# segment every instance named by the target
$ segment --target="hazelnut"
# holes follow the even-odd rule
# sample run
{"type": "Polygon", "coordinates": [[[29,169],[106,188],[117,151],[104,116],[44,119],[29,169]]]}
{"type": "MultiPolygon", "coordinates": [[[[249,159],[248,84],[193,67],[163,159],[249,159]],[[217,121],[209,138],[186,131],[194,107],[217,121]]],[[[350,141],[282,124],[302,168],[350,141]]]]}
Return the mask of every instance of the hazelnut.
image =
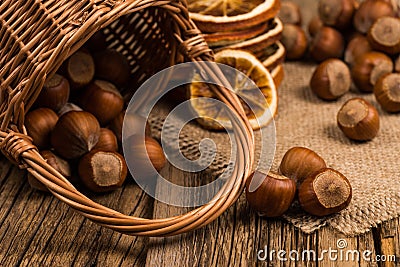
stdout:
{"type": "Polygon", "coordinates": [[[320,62],[329,58],[338,58],[342,57],[343,52],[344,48],[344,39],[342,35],[338,31],[333,28],[329,27],[322,27],[318,33],[315,36],[311,43],[310,47],[310,51],[311,57],[315,60],[320,62]]]}
{"type": "Polygon", "coordinates": [[[379,77],[387,73],[391,73],[393,69],[393,63],[391,59],[383,53],[371,51],[361,55],[357,57],[351,69],[351,73],[354,83],[358,89],[362,92],[372,92],[375,84],[379,77]]]}
{"type": "Polygon", "coordinates": [[[79,50],[69,57],[66,61],[66,72],[72,89],[78,89],[82,88],[90,83],[94,77],[95,72],[95,68],[94,61],[92,57],[88,52],[83,50],[79,50]]]}
{"type": "Polygon", "coordinates": [[[400,72],[400,55],[395,59],[394,64],[394,71],[396,72],[400,72]]]}
{"type": "Polygon", "coordinates": [[[282,34],[281,41],[284,46],[286,50],[286,58],[291,60],[300,59],[304,54],[307,48],[307,38],[305,33],[302,28],[296,25],[290,24],[286,24],[283,28],[282,34]]]}
{"type": "Polygon", "coordinates": [[[124,147],[124,151],[126,158],[130,160],[135,169],[134,170],[135,174],[139,177],[134,177],[135,179],[139,179],[156,175],[156,171],[160,171],[164,167],[166,163],[166,158],[162,148],[156,140],[148,136],[138,135],[131,135],[125,142],[124,147]]]}
{"type": "Polygon", "coordinates": [[[126,84],[129,79],[130,75],[130,67],[129,63],[125,57],[125,56],[118,52],[114,50],[107,49],[96,53],[94,57],[96,69],[96,76],[101,79],[106,80],[114,84],[119,87],[121,87],[126,84]]]}
{"type": "Polygon", "coordinates": [[[89,112],[93,114],[98,120],[101,125],[106,125],[113,119],[122,111],[124,106],[124,102],[123,98],[120,93],[114,85],[106,81],[100,80],[95,80],[84,90],[79,100],[81,106],[84,110],[89,112]]]}
{"type": "Polygon", "coordinates": [[[392,55],[396,54],[400,52],[400,19],[392,17],[382,17],[377,19],[370,29],[369,29],[367,38],[371,45],[373,49],[392,55]]]}
{"type": "Polygon", "coordinates": [[[27,180],[31,188],[44,192],[49,192],[49,191],[46,186],[35,178],[32,174],[28,173],[27,178],[27,180]]]}
{"type": "Polygon", "coordinates": [[[66,113],[60,117],[51,135],[51,144],[59,155],[67,159],[73,159],[78,158],[88,152],[97,144],[100,134],[100,126],[96,118],[90,113],[83,111],[71,111],[66,113]]]}
{"type": "Polygon", "coordinates": [[[103,151],[118,151],[118,146],[117,139],[114,133],[110,130],[106,128],[101,128],[100,130],[100,134],[99,139],[97,143],[94,147],[93,149],[95,149],[103,151]]]}
{"type": "Polygon", "coordinates": [[[290,178],[294,180],[299,184],[303,182],[308,176],[317,171],[321,169],[326,168],[326,164],[323,158],[313,151],[307,148],[303,147],[293,147],[286,152],[282,160],[279,168],[279,172],[285,176],[290,178]]]}
{"type": "MultiPolygon", "coordinates": [[[[44,160],[52,167],[67,179],[71,177],[71,169],[69,163],[65,160],[59,157],[52,152],[48,150],[44,150],[40,152],[40,153],[44,160]]],[[[48,191],[47,187],[42,183],[35,178],[32,174],[28,173],[28,181],[32,188],[42,191],[48,191]]]]}
{"type": "Polygon", "coordinates": [[[348,43],[344,53],[344,61],[350,65],[353,65],[357,57],[363,54],[372,50],[372,49],[366,37],[360,34],[359,34],[351,38],[351,39],[348,43]]]}
{"type": "Polygon", "coordinates": [[[354,11],[355,9],[353,0],[320,0],[319,3],[318,10],[319,16],[322,22],[326,25],[332,26],[336,28],[342,29],[346,29],[351,25],[354,11]]]}
{"type": "Polygon", "coordinates": [[[379,18],[385,16],[394,16],[394,12],[391,4],[384,1],[378,0],[367,0],[362,2],[359,7],[355,12],[353,19],[353,24],[357,31],[363,33],[367,33],[370,28],[375,21],[379,18]]]}
{"type": "Polygon", "coordinates": [[[378,113],[376,109],[370,103],[363,99],[359,98],[354,98],[347,101],[341,108],[338,113],[337,118],[337,122],[339,127],[346,136],[351,139],[359,141],[365,141],[372,140],[377,134],[379,130],[379,126],[380,122],[378,113]]]}
{"type": "Polygon", "coordinates": [[[39,108],[34,110],[27,113],[25,119],[25,125],[28,135],[33,139],[33,143],[37,146],[38,149],[43,149],[50,148],[50,135],[58,120],[57,114],[52,110],[48,108],[39,108]]]}
{"type": "Polygon", "coordinates": [[[278,16],[280,20],[281,20],[283,24],[290,24],[301,25],[302,18],[301,16],[301,12],[299,7],[296,3],[289,1],[282,1],[281,4],[280,10],[278,16]]]}
{"type": "Polygon", "coordinates": [[[249,204],[260,216],[275,217],[280,216],[288,210],[294,199],[296,192],[296,183],[292,180],[284,176],[270,172],[267,174],[257,170],[246,180],[246,197],[249,204]]]}
{"type": "Polygon", "coordinates": [[[322,99],[327,100],[333,100],[337,99],[343,95],[350,90],[351,82],[351,78],[350,71],[346,64],[342,61],[338,59],[329,59],[322,62],[315,70],[311,78],[310,85],[311,89],[316,95],[322,99]]]}
{"type": "Polygon", "coordinates": [[[127,167],[124,159],[121,155],[116,152],[112,152],[93,150],[81,158],[79,162],[78,169],[79,176],[84,184],[87,188],[94,192],[107,192],[112,191],[122,186],[124,182],[127,175],[127,167]]]}
{"type": "MultiPolygon", "coordinates": [[[[141,130],[143,125],[145,124],[145,135],[151,136],[151,129],[149,124],[145,118],[139,115],[128,113],[126,120],[127,120],[127,125],[129,125],[130,126],[129,131],[132,135],[142,135],[144,134],[140,132],[141,130]]],[[[114,133],[116,135],[118,142],[122,142],[122,132],[123,122],[124,124],[125,111],[122,111],[110,122],[109,127],[114,133]]]]}
{"type": "Polygon", "coordinates": [[[336,213],[346,208],[350,203],[352,196],[352,188],[350,183],[344,175],[337,171],[329,168],[326,168],[310,175],[299,187],[299,201],[302,208],[309,213],[316,216],[324,216],[336,213]]]}
{"type": "Polygon", "coordinates": [[[58,116],[61,116],[68,112],[73,111],[82,111],[82,108],[81,108],[75,104],[73,103],[66,103],[58,112],[58,116]]]}
{"type": "Polygon", "coordinates": [[[68,80],[62,76],[58,74],[54,74],[46,79],[45,83],[36,100],[35,105],[39,107],[44,107],[52,109],[56,112],[60,109],[67,103],[69,96],[70,92],[70,88],[68,80]]]}
{"type": "Polygon", "coordinates": [[[103,50],[104,50],[107,48],[106,37],[104,33],[100,31],[98,31],[92,35],[87,41],[85,44],[85,48],[86,46],[93,54],[93,52],[97,52],[103,50]]]}
{"type": "Polygon", "coordinates": [[[310,36],[314,37],[320,30],[324,25],[319,16],[314,16],[310,21],[308,25],[308,31],[310,35],[310,36]]]}
{"type": "Polygon", "coordinates": [[[374,89],[374,93],[377,100],[383,109],[389,112],[400,112],[400,73],[391,73],[382,76],[375,85],[374,89]]]}

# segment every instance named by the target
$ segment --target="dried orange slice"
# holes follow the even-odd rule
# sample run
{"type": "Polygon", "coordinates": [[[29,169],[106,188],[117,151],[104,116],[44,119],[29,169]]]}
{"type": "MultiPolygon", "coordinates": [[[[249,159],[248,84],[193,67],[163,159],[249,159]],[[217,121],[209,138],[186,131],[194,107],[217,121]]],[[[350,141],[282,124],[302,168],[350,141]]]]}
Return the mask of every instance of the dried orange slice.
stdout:
{"type": "MultiPolygon", "coordinates": [[[[253,38],[245,40],[242,42],[237,43],[226,46],[222,49],[234,49],[247,50],[255,54],[271,45],[276,42],[280,39],[283,28],[281,21],[277,18],[273,19],[270,26],[264,33],[253,38]]],[[[218,48],[213,50],[218,51],[218,48]]]]}
{"type": "Polygon", "coordinates": [[[207,33],[202,35],[206,41],[211,48],[230,45],[236,44],[248,39],[254,38],[259,35],[267,31],[270,27],[269,23],[261,23],[261,24],[248,28],[234,31],[230,32],[225,32],[207,33]]]}
{"type": "MultiPolygon", "coordinates": [[[[225,64],[242,72],[254,82],[249,82],[249,79],[244,79],[242,75],[238,75],[228,78],[232,84],[232,88],[239,97],[248,118],[253,129],[258,129],[268,124],[273,118],[277,110],[278,98],[273,78],[270,73],[256,57],[247,51],[237,50],[224,50],[215,54],[215,62],[225,64]]],[[[209,129],[219,130],[224,129],[233,129],[226,110],[216,104],[201,100],[203,97],[210,98],[216,98],[213,92],[211,91],[206,83],[199,82],[199,76],[195,75],[190,86],[190,91],[191,106],[198,117],[198,122],[205,127],[209,129]]]]}
{"type": "Polygon", "coordinates": [[[277,66],[271,70],[271,74],[273,78],[275,85],[275,86],[277,90],[280,86],[284,78],[284,70],[282,65],[279,65],[277,66]]]}
{"type": "Polygon", "coordinates": [[[280,0],[198,0],[188,0],[188,10],[189,8],[191,18],[202,32],[216,32],[231,31],[251,27],[267,21],[272,18],[276,17],[280,7],[280,0]]]}
{"type": "Polygon", "coordinates": [[[263,50],[256,54],[255,54],[260,60],[267,69],[271,71],[278,65],[282,64],[285,58],[285,49],[283,45],[278,41],[269,47],[263,50]]]}

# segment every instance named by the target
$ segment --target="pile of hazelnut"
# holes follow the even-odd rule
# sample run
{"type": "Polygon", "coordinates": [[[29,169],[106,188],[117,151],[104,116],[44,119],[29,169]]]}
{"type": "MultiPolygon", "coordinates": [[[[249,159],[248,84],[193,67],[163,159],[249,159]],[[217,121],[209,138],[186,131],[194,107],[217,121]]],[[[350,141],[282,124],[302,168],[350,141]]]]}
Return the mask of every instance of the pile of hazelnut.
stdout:
{"type": "MultiPolygon", "coordinates": [[[[301,18],[299,7],[293,2],[282,2],[281,19],[285,23],[282,35],[282,42],[287,50],[287,60],[297,60],[305,57],[308,48],[308,57],[320,63],[313,73],[310,82],[311,90],[320,98],[327,101],[332,101],[338,99],[350,90],[352,82],[361,93],[374,93],[376,99],[384,111],[391,112],[400,112],[400,21],[397,7],[392,6],[392,1],[380,0],[366,0],[360,3],[355,0],[319,0],[318,15],[311,20],[307,28],[312,41],[308,42],[306,34],[300,26],[301,18]]],[[[347,101],[338,112],[337,117],[338,126],[349,139],[360,141],[367,141],[372,139],[377,135],[380,125],[378,112],[372,104],[361,98],[354,98],[347,101]]]]}
{"type": "Polygon", "coordinates": [[[267,174],[257,169],[246,181],[246,197],[249,204],[260,216],[273,217],[281,216],[291,207],[296,198],[303,210],[315,216],[324,216],[336,213],[346,208],[350,203],[352,196],[352,188],[350,183],[346,177],[338,171],[327,167],[324,159],[315,152],[305,147],[293,147],[287,151],[282,160],[279,169],[279,173],[270,172],[267,174]]]}
{"type": "MultiPolygon", "coordinates": [[[[123,184],[127,175],[127,167],[124,157],[120,154],[121,144],[122,126],[125,114],[125,105],[124,100],[119,90],[129,83],[130,71],[130,66],[125,56],[115,50],[107,49],[104,34],[96,33],[83,47],[67,59],[57,73],[47,79],[35,102],[31,111],[26,114],[25,121],[26,130],[43,157],[52,167],[68,179],[77,182],[81,181],[84,186],[95,192],[106,192],[114,190],[123,184]]],[[[130,122],[146,125],[146,134],[138,132],[129,139],[129,146],[132,153],[137,157],[148,157],[156,170],[160,170],[165,165],[166,161],[162,148],[157,141],[150,137],[150,129],[145,118],[128,114],[130,122]],[[140,143],[134,140],[145,140],[140,143]]],[[[32,187],[42,190],[48,189],[32,176],[28,174],[28,180],[32,187]]]]}

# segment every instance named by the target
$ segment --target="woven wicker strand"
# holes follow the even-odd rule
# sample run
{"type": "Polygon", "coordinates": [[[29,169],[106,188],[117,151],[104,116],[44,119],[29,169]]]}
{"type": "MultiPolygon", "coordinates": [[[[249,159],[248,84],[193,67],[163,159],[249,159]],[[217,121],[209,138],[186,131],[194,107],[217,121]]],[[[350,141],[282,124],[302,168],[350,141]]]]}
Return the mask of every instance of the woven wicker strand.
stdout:
{"type": "Polygon", "coordinates": [[[202,63],[213,60],[212,53],[197,28],[189,18],[185,1],[125,0],[88,0],[84,1],[78,0],[3,0],[0,6],[0,34],[2,38],[0,42],[0,118],[1,122],[0,135],[0,149],[9,160],[25,169],[48,188],[53,195],[87,218],[103,226],[129,235],[152,236],[166,236],[184,233],[201,227],[213,221],[235,202],[242,192],[253,162],[254,146],[253,132],[237,97],[229,89],[229,84],[218,67],[202,63]],[[147,219],[128,216],[94,202],[82,194],[65,178],[46,163],[28,136],[23,125],[25,112],[32,106],[42,87],[46,78],[55,73],[65,59],[77,50],[99,29],[106,34],[109,47],[118,50],[129,59],[132,69],[132,80],[130,88],[122,88],[127,100],[132,94],[132,90],[136,88],[154,73],[167,67],[183,61],[193,61],[206,75],[221,83],[222,87],[213,86],[212,89],[220,100],[229,107],[237,145],[237,160],[231,176],[223,187],[210,202],[185,214],[169,218],[159,219],[147,219]]]}

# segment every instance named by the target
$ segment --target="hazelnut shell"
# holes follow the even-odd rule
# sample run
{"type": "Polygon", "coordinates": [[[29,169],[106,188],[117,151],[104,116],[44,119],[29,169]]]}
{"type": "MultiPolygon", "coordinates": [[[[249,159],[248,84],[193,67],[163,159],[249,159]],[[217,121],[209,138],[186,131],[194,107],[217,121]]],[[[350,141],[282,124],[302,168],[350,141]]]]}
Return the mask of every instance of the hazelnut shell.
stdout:
{"type": "Polygon", "coordinates": [[[90,113],[83,111],[70,111],[59,118],[59,119],[51,135],[51,144],[59,155],[67,159],[73,159],[78,158],[88,152],[97,144],[100,134],[100,126],[96,118],[90,113]]]}
{"type": "Polygon", "coordinates": [[[33,139],[33,144],[35,144],[39,150],[43,149],[50,148],[50,139],[51,133],[55,126],[58,120],[57,114],[52,110],[48,108],[38,108],[27,113],[25,119],[25,126],[29,136],[33,139]]]}
{"type": "Polygon", "coordinates": [[[116,152],[110,152],[94,150],[87,154],[82,157],[79,162],[78,169],[79,176],[84,184],[87,188],[94,192],[107,192],[112,191],[122,186],[124,182],[127,175],[127,167],[124,159],[121,155],[116,152]]]}
{"type": "Polygon", "coordinates": [[[246,197],[249,204],[260,216],[275,217],[280,216],[288,210],[294,199],[296,192],[296,184],[293,180],[278,174],[276,174],[271,172],[267,174],[257,170],[246,180],[246,197]]]}
{"type": "Polygon", "coordinates": [[[86,111],[90,112],[97,118],[99,122],[102,126],[106,125],[120,113],[123,109],[124,105],[124,101],[120,93],[114,85],[106,81],[100,80],[95,80],[84,90],[79,100],[81,107],[86,111]]]}
{"type": "Polygon", "coordinates": [[[35,106],[42,107],[46,107],[51,109],[56,112],[62,108],[67,102],[69,98],[70,90],[70,86],[68,80],[62,76],[58,74],[54,74],[46,79],[45,83],[36,100],[35,106]]]}
{"type": "Polygon", "coordinates": [[[351,74],[354,83],[358,89],[362,92],[372,92],[375,84],[379,77],[385,74],[393,72],[393,63],[391,59],[386,55],[380,52],[371,51],[363,54],[357,57],[351,69],[351,74]]]}
{"type": "Polygon", "coordinates": [[[378,111],[367,101],[361,98],[354,98],[347,101],[341,108],[338,113],[337,118],[337,122],[339,127],[345,135],[349,138],[353,140],[362,141],[366,141],[371,140],[377,135],[379,131],[380,121],[378,111]]]}
{"type": "Polygon", "coordinates": [[[388,112],[400,112],[400,73],[390,73],[380,77],[374,88],[374,93],[377,100],[383,109],[388,112]]]}
{"type": "Polygon", "coordinates": [[[320,98],[324,100],[335,100],[337,99],[349,91],[351,86],[351,78],[350,71],[346,64],[338,59],[329,59],[322,62],[315,70],[311,78],[310,83],[310,87],[315,94],[320,98]]]}
{"type": "Polygon", "coordinates": [[[311,43],[310,48],[310,54],[313,59],[319,62],[331,58],[341,58],[343,54],[344,48],[344,39],[341,33],[331,27],[323,26],[315,36],[311,43]]]}
{"type": "Polygon", "coordinates": [[[95,149],[103,151],[118,151],[118,146],[117,139],[114,133],[109,129],[105,128],[101,128],[100,130],[100,134],[99,139],[97,143],[94,147],[93,149],[95,149]]]}
{"type": "Polygon", "coordinates": [[[346,208],[350,203],[352,196],[352,188],[350,183],[344,175],[337,171],[329,168],[325,168],[311,175],[300,185],[298,194],[301,207],[307,212],[316,216],[324,216],[336,213],[346,208]]]}
{"type": "Polygon", "coordinates": [[[299,183],[303,182],[309,175],[326,167],[324,159],[315,152],[307,148],[303,147],[293,147],[286,152],[282,160],[280,165],[279,170],[283,175],[292,179],[299,183]]]}

